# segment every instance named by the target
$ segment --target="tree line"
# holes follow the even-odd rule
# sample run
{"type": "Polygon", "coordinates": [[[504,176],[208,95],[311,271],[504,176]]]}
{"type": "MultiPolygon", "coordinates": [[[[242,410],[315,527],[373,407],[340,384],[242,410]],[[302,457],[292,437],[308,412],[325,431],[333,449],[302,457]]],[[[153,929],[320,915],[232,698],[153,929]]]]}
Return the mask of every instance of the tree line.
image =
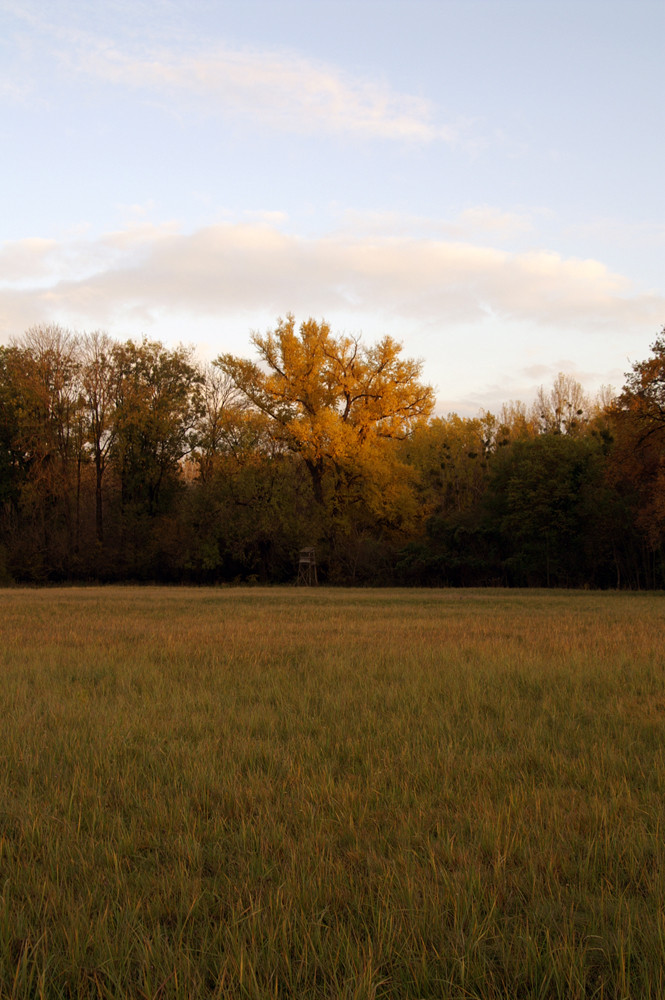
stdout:
{"type": "Polygon", "coordinates": [[[575,380],[562,374],[530,404],[509,401],[495,414],[434,416],[434,392],[422,380],[422,363],[402,357],[401,345],[389,337],[367,346],[359,338],[333,334],[326,323],[286,317],[270,333],[251,336],[256,361],[226,354],[203,366],[188,347],[169,348],[154,340],[118,342],[102,332],[80,335],[53,325],[34,327],[0,353],[0,582],[143,581],[206,583],[294,581],[299,549],[315,545],[320,578],[339,585],[477,585],[660,588],[665,585],[665,329],[646,360],[633,365],[620,394],[606,390],[590,400],[575,380]]]}

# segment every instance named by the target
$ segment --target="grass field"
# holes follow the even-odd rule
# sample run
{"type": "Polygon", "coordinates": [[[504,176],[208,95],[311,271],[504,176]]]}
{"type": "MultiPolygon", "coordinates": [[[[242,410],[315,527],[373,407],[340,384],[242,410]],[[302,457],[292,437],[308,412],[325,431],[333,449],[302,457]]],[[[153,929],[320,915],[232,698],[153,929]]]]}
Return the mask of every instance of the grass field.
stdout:
{"type": "Polygon", "coordinates": [[[483,998],[662,998],[665,993],[665,596],[640,594],[491,591],[94,589],[0,590],[0,998],[483,998]]]}

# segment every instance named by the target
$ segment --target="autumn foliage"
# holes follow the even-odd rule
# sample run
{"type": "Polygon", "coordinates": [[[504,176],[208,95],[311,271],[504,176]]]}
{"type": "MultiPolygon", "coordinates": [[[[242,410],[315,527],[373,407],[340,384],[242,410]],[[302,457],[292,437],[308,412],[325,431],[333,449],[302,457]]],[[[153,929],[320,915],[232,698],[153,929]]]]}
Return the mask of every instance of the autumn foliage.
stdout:
{"type": "Polygon", "coordinates": [[[422,381],[422,362],[403,357],[401,345],[388,337],[371,346],[349,335],[334,335],[327,324],[310,319],[298,325],[290,314],[268,333],[251,335],[254,360],[227,354],[202,367],[189,349],[147,340],[119,343],[101,332],[79,336],[55,326],[36,327],[0,353],[0,579],[5,581],[112,580],[289,582],[295,578],[298,549],[315,545],[321,578],[332,583],[373,584],[661,587],[665,585],[665,336],[655,341],[650,358],[633,366],[619,395],[604,390],[592,401],[571,377],[560,374],[551,388],[542,387],[532,404],[508,401],[497,414],[434,416],[434,391],[422,381]]]}

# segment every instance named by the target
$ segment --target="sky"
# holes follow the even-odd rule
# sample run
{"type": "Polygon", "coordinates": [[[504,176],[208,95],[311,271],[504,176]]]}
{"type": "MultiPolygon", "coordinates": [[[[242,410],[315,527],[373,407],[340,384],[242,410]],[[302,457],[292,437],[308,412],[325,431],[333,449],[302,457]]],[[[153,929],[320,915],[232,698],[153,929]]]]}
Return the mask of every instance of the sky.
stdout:
{"type": "Polygon", "coordinates": [[[592,393],[609,384],[619,390],[632,363],[643,360],[665,324],[665,4],[656,0],[153,0],[0,0],[0,343],[8,344],[36,324],[57,323],[79,332],[103,329],[116,337],[191,344],[203,361],[227,351],[252,358],[251,331],[264,333],[286,314],[327,320],[334,333],[360,335],[368,345],[388,334],[403,343],[404,356],[423,359],[423,376],[437,391],[437,412],[473,415],[518,398],[528,403],[563,370],[592,393]]]}

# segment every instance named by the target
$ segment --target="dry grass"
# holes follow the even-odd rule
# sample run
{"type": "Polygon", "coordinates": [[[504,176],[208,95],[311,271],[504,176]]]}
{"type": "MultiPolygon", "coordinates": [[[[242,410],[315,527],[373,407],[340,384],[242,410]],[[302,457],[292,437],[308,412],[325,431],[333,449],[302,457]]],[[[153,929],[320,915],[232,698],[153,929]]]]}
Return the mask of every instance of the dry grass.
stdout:
{"type": "Polygon", "coordinates": [[[92,589],[0,592],[0,997],[441,998],[653,998],[665,996],[665,741],[664,599],[660,595],[483,591],[92,589]]]}

